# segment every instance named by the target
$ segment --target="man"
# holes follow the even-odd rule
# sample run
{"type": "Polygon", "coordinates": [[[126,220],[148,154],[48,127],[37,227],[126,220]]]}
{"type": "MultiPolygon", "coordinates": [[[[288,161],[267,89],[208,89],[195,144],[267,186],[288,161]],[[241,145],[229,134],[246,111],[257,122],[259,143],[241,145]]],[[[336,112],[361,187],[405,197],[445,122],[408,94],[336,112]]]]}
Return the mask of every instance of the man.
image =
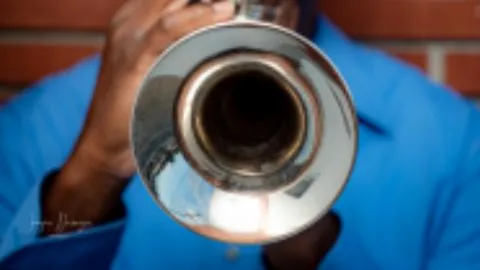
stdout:
{"type": "Polygon", "coordinates": [[[261,269],[367,269],[480,269],[480,204],[477,197],[480,191],[480,112],[470,103],[442,86],[432,83],[417,72],[377,52],[356,45],[343,36],[326,18],[314,16],[315,1],[302,1],[300,15],[297,8],[291,8],[292,16],[303,19],[291,26],[311,38],[336,64],[352,90],[358,113],[360,136],[358,160],[348,186],[333,208],[342,222],[338,240],[339,220],[333,213],[328,215],[308,230],[274,245],[262,246],[234,247],[203,238],[178,225],[157,207],[138,179],[128,144],[128,124],[135,90],[157,55],[180,37],[198,28],[232,18],[233,6],[229,3],[187,5],[184,0],[133,0],[127,2],[113,19],[106,46],[101,58],[90,59],[60,74],[47,78],[18,97],[0,111],[0,232],[3,237],[0,247],[1,269],[86,269],[261,269]]]}

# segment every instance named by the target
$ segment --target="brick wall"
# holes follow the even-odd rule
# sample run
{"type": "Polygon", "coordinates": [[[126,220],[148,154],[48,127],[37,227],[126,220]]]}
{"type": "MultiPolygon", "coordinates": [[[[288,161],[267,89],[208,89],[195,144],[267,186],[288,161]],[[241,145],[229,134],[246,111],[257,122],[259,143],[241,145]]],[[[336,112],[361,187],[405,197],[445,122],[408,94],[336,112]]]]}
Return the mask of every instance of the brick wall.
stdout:
{"type": "MultiPolygon", "coordinates": [[[[435,80],[451,85],[463,94],[473,98],[480,98],[480,0],[322,0],[318,6],[348,34],[360,42],[386,50],[393,55],[418,67],[435,80]]],[[[0,100],[10,96],[26,85],[33,83],[43,76],[62,69],[91,54],[99,51],[103,41],[102,33],[116,9],[122,4],[124,0],[0,0],[0,100]]]]}

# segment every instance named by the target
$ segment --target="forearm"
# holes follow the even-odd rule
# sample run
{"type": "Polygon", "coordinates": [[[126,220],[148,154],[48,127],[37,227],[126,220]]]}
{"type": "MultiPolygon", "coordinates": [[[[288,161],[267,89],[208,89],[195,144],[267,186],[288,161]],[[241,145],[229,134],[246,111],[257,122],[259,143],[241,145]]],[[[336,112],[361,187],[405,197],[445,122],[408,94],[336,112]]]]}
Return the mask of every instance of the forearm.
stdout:
{"type": "Polygon", "coordinates": [[[122,193],[127,182],[125,179],[119,179],[115,176],[107,173],[99,167],[98,163],[93,162],[85,155],[78,151],[70,158],[62,169],[57,173],[51,176],[48,183],[45,183],[42,196],[42,216],[44,226],[41,235],[49,235],[80,230],[114,220],[119,217],[123,216],[123,207],[121,199],[122,193]]]}

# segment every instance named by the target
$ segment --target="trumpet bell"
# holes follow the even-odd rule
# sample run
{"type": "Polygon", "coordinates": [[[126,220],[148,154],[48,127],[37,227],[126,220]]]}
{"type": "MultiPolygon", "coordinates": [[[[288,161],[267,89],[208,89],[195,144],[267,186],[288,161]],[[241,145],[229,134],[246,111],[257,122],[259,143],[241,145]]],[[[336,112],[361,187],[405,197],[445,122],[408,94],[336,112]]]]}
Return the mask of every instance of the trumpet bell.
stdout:
{"type": "Polygon", "coordinates": [[[301,231],[320,218],[329,210],[347,183],[356,156],[357,138],[357,127],[354,108],[346,85],[333,65],[324,54],[306,39],[292,31],[269,23],[245,20],[225,23],[199,30],[178,41],[159,57],[138,91],[131,126],[131,142],[139,173],[147,189],[157,204],[174,220],[198,234],[221,241],[233,243],[259,243],[274,242],[301,231]]]}

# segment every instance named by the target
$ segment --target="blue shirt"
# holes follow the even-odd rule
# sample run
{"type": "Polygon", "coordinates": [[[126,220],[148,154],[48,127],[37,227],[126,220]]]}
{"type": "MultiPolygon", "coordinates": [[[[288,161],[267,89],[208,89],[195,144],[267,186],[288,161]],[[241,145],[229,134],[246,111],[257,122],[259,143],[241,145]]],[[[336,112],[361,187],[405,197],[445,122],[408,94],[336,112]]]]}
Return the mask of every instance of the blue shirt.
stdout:
{"type": "MultiPolygon", "coordinates": [[[[323,263],[320,269],[422,269],[447,270],[480,269],[480,113],[473,104],[443,86],[430,81],[419,71],[396,61],[384,54],[358,45],[349,40],[325,18],[320,18],[318,31],[313,40],[335,63],[350,86],[357,109],[360,126],[358,159],[348,185],[334,207],[344,221],[340,238],[323,263]]],[[[231,246],[204,238],[189,231],[172,220],[156,205],[136,176],[123,194],[128,215],[122,220],[75,233],[44,238],[37,237],[36,231],[40,217],[39,188],[49,171],[60,168],[68,156],[81,129],[92,95],[99,66],[99,57],[93,57],[63,72],[44,79],[0,109],[0,247],[1,269],[262,269],[259,246],[239,246],[238,256],[226,256],[231,246]]]]}

